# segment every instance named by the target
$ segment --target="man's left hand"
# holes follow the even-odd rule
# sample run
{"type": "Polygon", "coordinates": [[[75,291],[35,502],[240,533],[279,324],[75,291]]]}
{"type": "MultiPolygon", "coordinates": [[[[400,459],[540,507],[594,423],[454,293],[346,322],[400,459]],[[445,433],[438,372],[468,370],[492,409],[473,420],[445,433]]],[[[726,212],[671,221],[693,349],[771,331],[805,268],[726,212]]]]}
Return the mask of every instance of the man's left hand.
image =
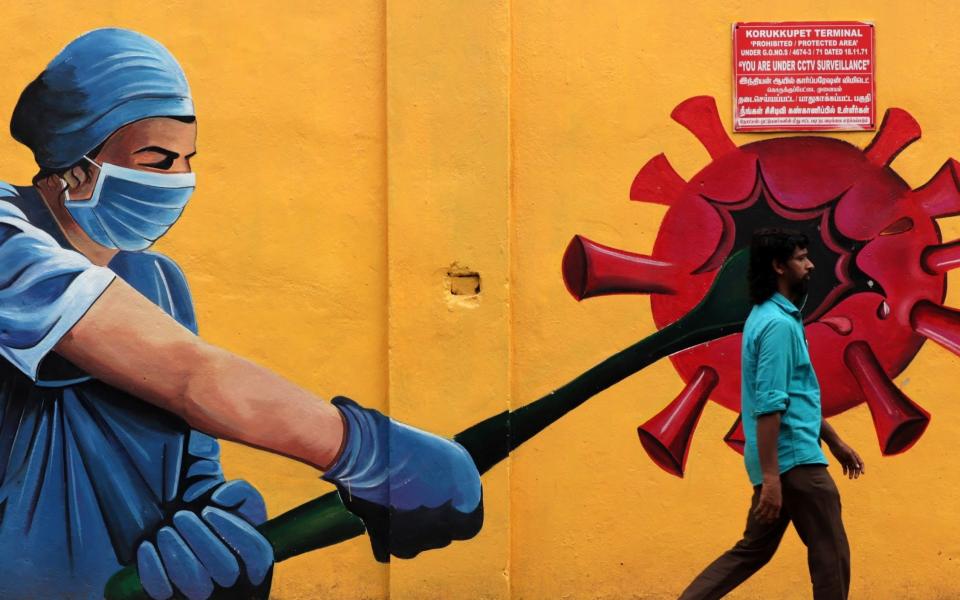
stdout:
{"type": "Polygon", "coordinates": [[[865,474],[865,465],[863,461],[856,451],[845,443],[841,442],[830,447],[831,451],[843,468],[843,473],[851,479],[857,479],[861,475],[865,474]]]}

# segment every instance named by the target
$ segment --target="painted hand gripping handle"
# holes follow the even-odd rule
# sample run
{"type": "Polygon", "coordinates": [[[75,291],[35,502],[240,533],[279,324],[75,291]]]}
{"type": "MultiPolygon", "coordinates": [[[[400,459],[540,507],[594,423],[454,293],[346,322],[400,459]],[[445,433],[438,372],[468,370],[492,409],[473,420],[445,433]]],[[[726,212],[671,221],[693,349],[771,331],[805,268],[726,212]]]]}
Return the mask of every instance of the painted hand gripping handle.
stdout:
{"type": "MultiPolygon", "coordinates": [[[[731,255],[722,266],[711,287],[700,303],[682,318],[601,362],[566,384],[543,397],[514,411],[505,411],[477,423],[454,436],[454,440],[465,447],[481,475],[507,457],[510,452],[595,395],[662,358],[691,347],[741,331],[751,306],[747,294],[746,277],[749,251],[743,250],[731,255]]],[[[339,492],[335,491],[308,502],[261,525],[258,529],[271,544],[277,562],[309,551],[336,544],[363,534],[366,530],[364,522],[346,507],[339,492]]],[[[105,600],[147,600],[135,568],[131,566],[118,572],[107,582],[105,600]]]]}
{"type": "Polygon", "coordinates": [[[336,485],[339,496],[350,511],[361,518],[368,534],[376,561],[389,562],[391,555],[401,558],[412,558],[422,551],[447,546],[453,541],[472,538],[480,531],[483,521],[482,489],[480,476],[470,455],[462,446],[448,439],[399,423],[375,410],[362,407],[348,398],[336,397],[332,401],[344,417],[347,430],[345,446],[336,462],[322,476],[336,485]]]}

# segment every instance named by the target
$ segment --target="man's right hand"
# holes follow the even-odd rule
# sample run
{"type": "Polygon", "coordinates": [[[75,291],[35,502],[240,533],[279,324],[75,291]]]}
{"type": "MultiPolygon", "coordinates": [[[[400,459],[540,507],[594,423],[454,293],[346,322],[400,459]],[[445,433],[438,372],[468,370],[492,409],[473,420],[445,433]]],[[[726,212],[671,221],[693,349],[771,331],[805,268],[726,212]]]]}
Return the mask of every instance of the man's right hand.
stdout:
{"type": "Polygon", "coordinates": [[[761,521],[769,523],[774,521],[779,518],[782,505],[782,496],[781,483],[779,477],[775,479],[765,479],[762,485],[759,500],[753,514],[761,521]]]}
{"type": "Polygon", "coordinates": [[[759,460],[763,476],[760,497],[754,512],[755,516],[762,522],[772,522],[779,517],[782,504],[782,496],[778,462],[778,439],[782,415],[778,412],[758,416],[757,421],[756,431],[759,460]]]}

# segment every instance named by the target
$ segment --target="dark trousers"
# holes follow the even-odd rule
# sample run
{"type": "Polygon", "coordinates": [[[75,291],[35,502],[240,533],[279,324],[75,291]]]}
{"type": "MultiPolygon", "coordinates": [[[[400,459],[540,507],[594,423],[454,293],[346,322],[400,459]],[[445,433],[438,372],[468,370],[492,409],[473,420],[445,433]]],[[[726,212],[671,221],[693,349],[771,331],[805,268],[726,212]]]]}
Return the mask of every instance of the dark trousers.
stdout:
{"type": "Polygon", "coordinates": [[[760,498],[760,486],[755,488],[743,538],[732,548],[708,566],[680,596],[680,600],[709,600],[721,598],[751,576],[772,558],[789,523],[793,523],[801,539],[808,549],[808,564],[813,586],[814,600],[845,600],[848,594],[850,575],[850,560],[848,543],[841,518],[841,503],[836,485],[823,465],[801,465],[781,474],[781,485],[783,502],[779,518],[771,523],[763,523],[756,519],[753,512],[760,498]]]}

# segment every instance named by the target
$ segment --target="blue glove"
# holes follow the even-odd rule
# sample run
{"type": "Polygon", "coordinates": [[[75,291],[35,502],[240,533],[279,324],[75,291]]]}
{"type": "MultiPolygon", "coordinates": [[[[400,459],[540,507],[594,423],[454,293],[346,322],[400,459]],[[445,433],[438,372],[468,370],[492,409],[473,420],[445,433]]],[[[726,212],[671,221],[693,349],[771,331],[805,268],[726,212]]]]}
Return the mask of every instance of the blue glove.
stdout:
{"type": "Polygon", "coordinates": [[[205,600],[209,598],[265,598],[269,596],[273,562],[273,546],[253,527],[266,520],[265,506],[259,493],[246,481],[236,480],[221,484],[210,496],[210,505],[202,509],[199,514],[186,510],[176,512],[170,523],[159,529],[154,539],[142,542],[137,551],[137,568],[143,588],[153,600],[164,600],[175,596],[195,600],[205,600]]]}
{"type": "Polygon", "coordinates": [[[391,554],[400,558],[411,558],[424,550],[447,546],[453,540],[470,539],[480,530],[483,520],[482,491],[479,473],[468,452],[455,442],[392,420],[375,410],[363,408],[350,399],[338,396],[332,402],[341,412],[345,420],[345,443],[340,456],[322,478],[335,484],[346,507],[363,520],[369,534],[375,558],[381,562],[388,562],[391,554]]]}
{"type": "MultiPolygon", "coordinates": [[[[181,478],[181,486],[186,486],[179,499],[186,503],[192,503],[225,481],[220,462],[220,446],[216,439],[199,431],[190,430],[185,460],[186,471],[181,478]]],[[[257,491],[253,490],[254,494],[258,496],[257,491]]]]}

